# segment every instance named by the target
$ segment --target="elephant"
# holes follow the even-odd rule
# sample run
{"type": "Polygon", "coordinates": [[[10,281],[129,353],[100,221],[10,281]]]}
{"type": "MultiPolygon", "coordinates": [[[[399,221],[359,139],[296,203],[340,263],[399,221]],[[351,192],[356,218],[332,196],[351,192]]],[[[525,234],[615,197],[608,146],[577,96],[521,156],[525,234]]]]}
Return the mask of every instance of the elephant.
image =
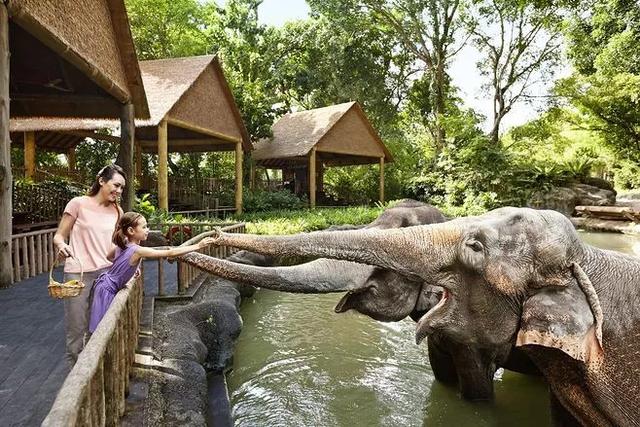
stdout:
{"type": "MultiPolygon", "coordinates": [[[[431,285],[424,285],[422,281],[400,275],[391,270],[374,266],[342,261],[322,259],[293,267],[267,268],[249,268],[197,254],[192,254],[182,258],[187,262],[214,274],[236,281],[274,290],[301,293],[347,292],[340,300],[334,309],[338,313],[355,310],[376,320],[385,322],[399,321],[408,316],[416,321],[440,301],[444,288],[431,285]]],[[[444,383],[457,386],[463,398],[470,400],[490,400],[493,396],[493,377],[499,366],[522,373],[539,374],[532,362],[517,349],[507,349],[498,355],[477,346],[461,344],[442,333],[433,333],[427,341],[429,361],[436,379],[444,383]]],[[[379,230],[443,222],[447,219],[434,207],[412,200],[403,200],[391,208],[387,209],[372,223],[358,229],[379,230]]],[[[347,230],[353,230],[355,226],[347,226],[347,230]]]]}
{"type": "MultiPolygon", "coordinates": [[[[324,268],[330,267],[345,274],[364,265],[379,267],[426,286],[438,286],[444,289],[438,303],[421,316],[416,326],[416,342],[420,343],[426,336],[442,335],[461,345],[479,349],[497,358],[503,357],[515,346],[530,358],[547,380],[551,393],[551,407],[554,421],[560,424],[606,426],[639,426],[640,355],[640,258],[596,248],[581,242],[571,222],[559,212],[524,208],[500,208],[479,216],[457,218],[448,222],[395,229],[364,229],[347,231],[304,233],[288,236],[264,236],[216,233],[215,243],[275,256],[299,256],[328,258],[343,261],[339,265],[322,258],[306,271],[317,291],[331,291],[332,285],[323,279],[324,268]]],[[[250,270],[264,281],[283,288],[294,286],[297,281],[286,269],[250,270]]],[[[228,276],[247,274],[249,270],[231,269],[222,273],[228,276]]],[[[345,287],[359,290],[358,280],[346,280],[345,287]]],[[[226,270],[228,264],[216,264],[216,270],[226,270]]],[[[406,307],[406,300],[401,298],[395,304],[406,307]]],[[[396,309],[396,315],[406,314],[407,310],[396,309]]]]}

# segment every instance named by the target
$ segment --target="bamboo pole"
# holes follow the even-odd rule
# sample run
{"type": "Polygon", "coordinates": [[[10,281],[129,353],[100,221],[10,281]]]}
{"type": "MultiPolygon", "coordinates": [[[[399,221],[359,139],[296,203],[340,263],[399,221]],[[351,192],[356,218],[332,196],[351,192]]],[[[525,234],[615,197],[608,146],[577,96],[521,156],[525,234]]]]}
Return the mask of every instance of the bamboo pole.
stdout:
{"type": "Polygon", "coordinates": [[[24,157],[25,177],[27,178],[34,179],[35,175],[36,167],[36,155],[35,132],[31,131],[27,132],[24,132],[24,157]]]}
{"type": "Polygon", "coordinates": [[[124,212],[129,211],[133,208],[135,196],[135,191],[133,161],[134,135],[135,134],[134,113],[134,107],[132,103],[128,103],[121,106],[120,119],[121,132],[119,152],[117,158],[117,164],[122,167],[128,180],[123,191],[122,200],[122,205],[124,212]]]}
{"type": "Polygon", "coordinates": [[[309,196],[310,208],[315,208],[316,204],[316,147],[312,147],[309,159],[309,196]]]}
{"type": "Polygon", "coordinates": [[[380,171],[379,195],[379,199],[380,203],[384,203],[385,198],[384,185],[385,180],[384,177],[385,159],[383,155],[381,158],[380,156],[380,168],[379,173],[380,171]]]}
{"type": "Polygon", "coordinates": [[[10,149],[9,120],[9,109],[10,105],[9,90],[10,77],[9,68],[9,22],[6,4],[0,2],[0,287],[10,286],[12,280],[11,275],[12,266],[11,257],[12,203],[11,189],[12,181],[10,149]]]}
{"type": "Polygon", "coordinates": [[[242,141],[237,141],[235,148],[235,162],[236,182],[235,203],[236,213],[241,215],[242,211],[243,183],[243,171],[242,166],[243,158],[242,141]]]}
{"type": "Polygon", "coordinates": [[[168,211],[168,136],[167,123],[166,119],[163,119],[158,126],[158,176],[157,180],[158,184],[158,196],[159,208],[168,211]]]}

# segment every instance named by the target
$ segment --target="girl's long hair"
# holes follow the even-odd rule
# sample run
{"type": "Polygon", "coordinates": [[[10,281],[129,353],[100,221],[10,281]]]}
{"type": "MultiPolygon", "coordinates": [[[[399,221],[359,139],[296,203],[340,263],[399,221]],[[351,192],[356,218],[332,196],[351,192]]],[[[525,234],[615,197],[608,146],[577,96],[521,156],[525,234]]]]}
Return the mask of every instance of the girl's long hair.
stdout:
{"type": "Polygon", "coordinates": [[[135,228],[140,220],[143,216],[136,212],[128,212],[123,214],[118,223],[114,232],[112,242],[123,250],[126,249],[126,245],[128,241],[128,237],[125,231],[130,227],[135,228]]]}

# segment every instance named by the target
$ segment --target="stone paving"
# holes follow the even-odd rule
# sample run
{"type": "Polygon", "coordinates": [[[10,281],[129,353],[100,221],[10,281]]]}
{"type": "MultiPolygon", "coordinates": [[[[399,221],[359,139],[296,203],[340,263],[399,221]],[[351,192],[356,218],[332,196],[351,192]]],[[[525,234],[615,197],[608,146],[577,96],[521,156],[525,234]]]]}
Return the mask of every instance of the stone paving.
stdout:
{"type": "MultiPolygon", "coordinates": [[[[47,292],[48,272],[18,283],[8,288],[0,289],[0,426],[39,426],[46,416],[68,372],[64,356],[65,350],[63,315],[63,301],[50,298],[47,292]]],[[[144,261],[145,296],[155,295],[157,291],[157,261],[144,261]]],[[[165,263],[165,293],[171,295],[176,293],[176,264],[165,263]]],[[[58,271],[55,277],[60,278],[63,274],[58,271]]]]}

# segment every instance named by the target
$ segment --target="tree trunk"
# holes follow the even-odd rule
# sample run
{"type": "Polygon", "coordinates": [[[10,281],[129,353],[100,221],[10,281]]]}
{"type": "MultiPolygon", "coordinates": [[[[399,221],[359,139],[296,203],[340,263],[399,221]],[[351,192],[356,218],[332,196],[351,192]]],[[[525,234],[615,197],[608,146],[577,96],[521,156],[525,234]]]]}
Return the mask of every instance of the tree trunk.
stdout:
{"type": "Polygon", "coordinates": [[[9,82],[10,78],[9,67],[9,58],[10,54],[8,32],[9,22],[7,10],[4,3],[0,3],[0,287],[10,286],[12,280],[11,243],[12,221],[12,198],[11,191],[12,181],[10,149],[9,120],[10,115],[9,82]]]}

